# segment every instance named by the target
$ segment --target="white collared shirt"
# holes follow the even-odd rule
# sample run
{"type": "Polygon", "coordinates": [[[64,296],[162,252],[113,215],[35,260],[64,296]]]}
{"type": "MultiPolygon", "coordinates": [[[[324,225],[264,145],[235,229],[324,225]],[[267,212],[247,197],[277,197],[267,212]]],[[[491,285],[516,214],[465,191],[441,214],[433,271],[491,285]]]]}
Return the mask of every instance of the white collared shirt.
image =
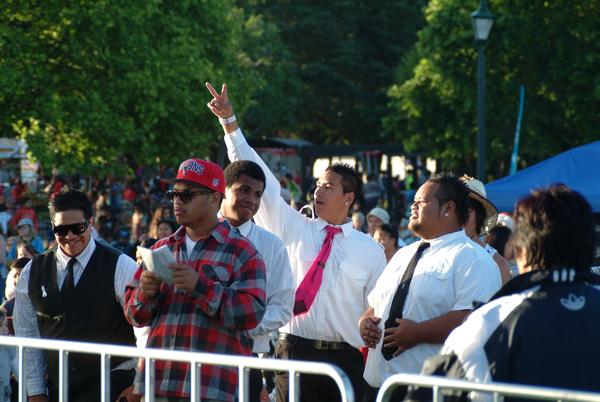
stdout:
{"type": "MultiPolygon", "coordinates": [[[[359,333],[357,323],[362,312],[368,307],[367,297],[387,262],[382,246],[362,233],[354,230],[350,221],[340,226],[342,232],[334,237],[331,253],[324,268],[322,283],[311,308],[307,313],[293,317],[289,323],[281,328],[282,332],[289,333],[309,339],[341,342],[344,341],[358,348],[364,345],[359,333]]],[[[251,160],[259,164],[265,173],[267,181],[260,208],[255,217],[256,223],[279,237],[287,248],[296,287],[300,284],[321,249],[326,233],[324,228],[329,224],[320,218],[313,220],[307,218],[287,204],[280,196],[280,186],[278,181],[266,165],[247,143],[240,129],[224,137],[230,160],[251,160]]]]}
{"type": "MultiPolygon", "coordinates": [[[[36,311],[29,297],[28,289],[31,266],[31,260],[24,268],[19,278],[16,289],[16,298],[14,310],[14,324],[16,336],[34,338],[41,338],[38,325],[36,311]]],[[[29,349],[25,356],[27,385],[28,395],[46,394],[46,383],[45,379],[46,363],[43,351],[38,349],[29,349]]],[[[135,261],[125,254],[121,254],[118,259],[114,279],[115,294],[122,307],[125,302],[123,298],[126,285],[132,280],[137,268],[135,261]]],[[[95,242],[90,236],[90,240],[82,252],[76,258],[77,262],[73,267],[74,284],[77,284],[96,247],[95,242]]],[[[61,289],[67,273],[67,264],[71,258],[58,247],[56,253],[57,283],[61,289]]],[[[135,338],[145,339],[146,328],[134,328],[135,338]]]]}
{"type": "Polygon", "coordinates": [[[282,242],[277,236],[258,226],[251,221],[248,221],[237,227],[238,231],[252,243],[262,256],[265,263],[266,273],[266,291],[267,303],[265,313],[258,326],[248,332],[253,339],[253,353],[269,353],[269,340],[271,332],[277,330],[289,322],[292,316],[295,292],[295,286],[287,252],[282,242]]]}
{"type": "MultiPolygon", "coordinates": [[[[472,310],[474,301],[486,302],[502,285],[499,271],[491,256],[481,247],[466,236],[463,229],[428,241],[431,246],[424,251],[416,266],[403,311],[403,318],[418,322],[426,321],[440,316],[452,311],[472,310]]],[[[420,373],[424,361],[440,351],[442,344],[420,344],[387,361],[383,357],[381,351],[381,340],[375,349],[369,349],[364,376],[370,386],[377,388],[390,376],[397,373],[412,374],[420,373]]],[[[390,261],[368,298],[370,306],[374,308],[374,315],[382,318],[379,325],[383,332],[385,322],[388,318],[392,300],[407,266],[421,242],[416,242],[399,250],[390,261]]]]}

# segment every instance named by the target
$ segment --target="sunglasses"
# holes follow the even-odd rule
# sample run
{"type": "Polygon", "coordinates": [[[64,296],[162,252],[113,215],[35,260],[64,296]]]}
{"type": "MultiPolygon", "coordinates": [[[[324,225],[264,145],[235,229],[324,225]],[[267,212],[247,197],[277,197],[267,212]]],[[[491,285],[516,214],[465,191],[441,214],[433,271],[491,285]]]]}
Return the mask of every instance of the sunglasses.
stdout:
{"type": "Polygon", "coordinates": [[[68,235],[69,231],[75,235],[80,235],[84,233],[87,229],[90,221],[86,221],[79,223],[64,225],[53,226],[52,229],[53,233],[57,235],[63,237],[68,235]]]}
{"type": "Polygon", "coordinates": [[[191,190],[178,191],[170,190],[166,192],[167,198],[171,201],[173,201],[175,197],[179,198],[183,203],[189,203],[192,199],[194,197],[198,195],[204,195],[211,194],[213,191],[189,191],[191,190]]]}

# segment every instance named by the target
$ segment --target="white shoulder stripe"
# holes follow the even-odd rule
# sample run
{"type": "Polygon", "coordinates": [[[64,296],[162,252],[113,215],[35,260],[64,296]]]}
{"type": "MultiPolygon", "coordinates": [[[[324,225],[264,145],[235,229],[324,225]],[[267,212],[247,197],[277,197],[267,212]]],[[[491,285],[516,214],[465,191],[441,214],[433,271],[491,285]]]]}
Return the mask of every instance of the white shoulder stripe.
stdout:
{"type": "Polygon", "coordinates": [[[442,354],[455,353],[465,372],[466,379],[481,382],[490,382],[489,364],[484,348],[489,338],[506,318],[511,313],[525,300],[538,290],[538,285],[523,292],[496,299],[474,311],[462,325],[456,328],[447,339],[442,350],[442,354]]]}

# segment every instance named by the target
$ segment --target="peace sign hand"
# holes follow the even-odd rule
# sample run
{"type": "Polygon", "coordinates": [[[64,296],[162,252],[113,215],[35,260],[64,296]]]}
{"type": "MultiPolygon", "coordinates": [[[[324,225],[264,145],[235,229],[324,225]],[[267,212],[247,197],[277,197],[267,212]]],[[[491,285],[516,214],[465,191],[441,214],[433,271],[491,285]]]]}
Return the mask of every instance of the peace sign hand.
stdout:
{"type": "Polygon", "coordinates": [[[211,101],[207,103],[208,108],[212,111],[213,114],[220,118],[228,118],[234,115],[233,107],[229,101],[227,94],[227,85],[223,83],[222,88],[220,95],[213,86],[208,82],[206,82],[206,86],[208,90],[213,97],[211,101]]]}

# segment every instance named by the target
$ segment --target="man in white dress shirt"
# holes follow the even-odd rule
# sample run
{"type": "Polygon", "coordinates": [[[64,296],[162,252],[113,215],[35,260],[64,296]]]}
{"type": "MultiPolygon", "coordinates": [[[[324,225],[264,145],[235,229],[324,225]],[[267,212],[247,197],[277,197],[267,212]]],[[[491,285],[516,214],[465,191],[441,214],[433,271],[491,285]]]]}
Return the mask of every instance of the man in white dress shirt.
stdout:
{"type": "MultiPolygon", "coordinates": [[[[353,384],[355,395],[360,398],[366,386],[361,374],[364,367],[362,355],[358,349],[364,345],[356,325],[361,314],[367,307],[367,296],[373,288],[386,263],[382,247],[364,234],[354,230],[347,213],[361,190],[360,179],[352,167],[339,164],[330,166],[318,180],[314,196],[317,219],[309,219],[285,203],[280,196],[280,184],[266,165],[248,144],[238,126],[224,85],[220,94],[207,82],[208,89],[214,98],[207,104],[211,111],[218,117],[224,129],[229,158],[233,160],[251,160],[259,164],[265,173],[267,181],[260,208],[255,216],[256,223],[278,236],[287,247],[296,287],[294,318],[282,328],[275,355],[284,359],[311,360],[335,364],[344,370],[353,384]],[[317,287],[308,286],[309,281],[317,287]]],[[[300,399],[307,402],[340,400],[340,393],[332,380],[324,376],[302,375],[300,379],[300,399]]],[[[276,374],[277,401],[288,401],[288,372],[276,374]]]]}
{"type": "MultiPolygon", "coordinates": [[[[251,241],[264,259],[267,274],[266,290],[267,302],[265,314],[257,327],[249,331],[253,341],[253,354],[265,354],[270,352],[270,334],[289,322],[292,316],[295,286],[286,249],[278,237],[253,223],[252,219],[259,209],[266,182],[265,174],[259,165],[251,161],[237,161],[228,165],[224,170],[226,186],[225,195],[220,211],[221,215],[245,237],[251,241]]],[[[262,378],[260,370],[252,370],[250,374],[250,402],[258,402],[262,387],[262,378]]]]}
{"type": "MultiPolygon", "coordinates": [[[[383,382],[390,376],[397,373],[418,374],[425,360],[437,354],[449,333],[461,323],[473,308],[473,302],[486,302],[501,286],[500,274],[491,256],[478,245],[467,237],[462,226],[468,218],[468,189],[457,176],[442,173],[431,178],[419,188],[412,204],[409,229],[423,239],[399,250],[390,261],[368,298],[369,306],[359,321],[359,328],[362,338],[370,349],[365,370],[365,378],[370,387],[364,401],[375,401],[376,395],[383,382]]],[[[391,400],[402,400],[406,389],[400,386],[391,400]]]]}
{"type": "MultiPolygon", "coordinates": [[[[125,286],[132,278],[136,270],[136,264],[130,257],[93,240],[91,234],[93,224],[92,203],[83,192],[72,190],[55,196],[50,202],[49,209],[53,232],[59,248],[36,256],[25,266],[17,284],[14,323],[16,336],[116,344],[135,346],[134,330],[124,317],[123,308],[125,286]]],[[[42,402],[50,400],[58,400],[55,394],[59,388],[58,357],[56,352],[45,353],[38,349],[29,349],[25,355],[26,367],[25,380],[30,402],[42,402]]],[[[100,356],[69,353],[69,401],[80,402],[100,401],[100,356]]],[[[132,394],[135,360],[113,357],[111,361],[111,391],[110,400],[140,400],[132,394]]]]}

